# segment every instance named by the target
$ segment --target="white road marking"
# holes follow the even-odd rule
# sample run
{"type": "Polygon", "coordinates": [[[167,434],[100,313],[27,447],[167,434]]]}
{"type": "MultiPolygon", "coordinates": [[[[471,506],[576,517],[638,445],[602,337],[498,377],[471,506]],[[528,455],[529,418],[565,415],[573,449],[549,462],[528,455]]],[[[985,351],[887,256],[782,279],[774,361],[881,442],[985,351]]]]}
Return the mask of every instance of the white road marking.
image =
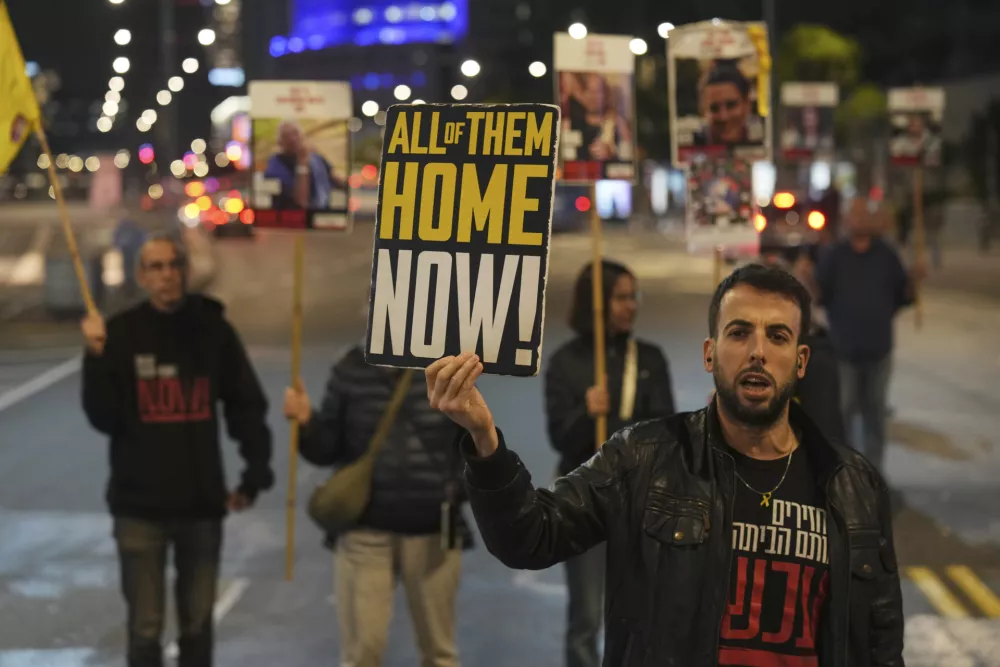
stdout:
{"type": "Polygon", "coordinates": [[[84,664],[89,660],[93,658],[96,653],[94,648],[62,648],[58,649],[10,649],[0,650],[0,667],[77,667],[84,664]]]}
{"type": "MultiPolygon", "coordinates": [[[[213,611],[214,624],[218,625],[222,620],[233,608],[249,587],[250,583],[248,579],[242,578],[233,579],[216,601],[213,611]]],[[[165,655],[168,659],[175,660],[179,655],[179,649],[176,641],[172,641],[165,649],[165,655]]]]}
{"type": "Polygon", "coordinates": [[[0,395],[0,412],[44,390],[79,371],[82,364],[82,358],[77,356],[62,363],[26,382],[0,395]]]}

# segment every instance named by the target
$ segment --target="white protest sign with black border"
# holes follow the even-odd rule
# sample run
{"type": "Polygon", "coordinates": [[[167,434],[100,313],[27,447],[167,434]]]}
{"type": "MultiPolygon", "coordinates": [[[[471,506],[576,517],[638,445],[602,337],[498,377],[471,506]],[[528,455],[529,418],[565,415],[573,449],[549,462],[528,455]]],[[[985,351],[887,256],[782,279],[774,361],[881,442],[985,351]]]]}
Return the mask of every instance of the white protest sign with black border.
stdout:
{"type": "Polygon", "coordinates": [[[349,232],[354,220],[349,204],[350,196],[351,144],[348,123],[353,114],[352,91],[348,82],[292,81],[252,81],[248,86],[251,110],[253,153],[252,198],[256,227],[290,230],[312,229],[349,232]]]}
{"type": "Polygon", "coordinates": [[[943,88],[908,88],[890,89],[888,99],[888,108],[892,130],[890,146],[892,164],[904,166],[937,166],[941,165],[942,141],[941,135],[946,96],[943,88]]]}
{"type": "Polygon", "coordinates": [[[481,357],[485,373],[518,376],[536,375],[541,363],[543,321],[560,120],[559,107],[543,104],[480,105],[472,104],[394,105],[387,110],[381,165],[365,359],[372,365],[422,369],[444,356],[474,351],[481,357]]]}
{"type": "Polygon", "coordinates": [[[780,132],[780,145],[783,157],[788,160],[811,160],[817,157],[828,159],[834,157],[835,143],[835,111],[839,101],[839,87],[833,83],[813,83],[790,82],[782,84],[781,95],[783,110],[782,128],[780,132]]]}

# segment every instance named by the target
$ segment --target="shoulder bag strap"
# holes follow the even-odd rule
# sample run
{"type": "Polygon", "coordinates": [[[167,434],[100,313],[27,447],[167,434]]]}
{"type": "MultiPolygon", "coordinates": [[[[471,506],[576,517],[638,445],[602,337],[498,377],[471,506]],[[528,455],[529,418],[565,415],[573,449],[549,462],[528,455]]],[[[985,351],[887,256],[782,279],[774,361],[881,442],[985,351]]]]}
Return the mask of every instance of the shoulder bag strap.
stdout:
{"type": "Polygon", "coordinates": [[[369,444],[369,455],[375,456],[384,442],[408,393],[412,380],[412,369],[405,369],[397,382],[389,404],[386,408],[381,417],[375,433],[369,444]]]}
{"type": "Polygon", "coordinates": [[[627,340],[627,347],[624,365],[622,388],[619,417],[624,422],[631,421],[634,411],[638,372],[638,360],[637,341],[631,337],[627,340]]]}

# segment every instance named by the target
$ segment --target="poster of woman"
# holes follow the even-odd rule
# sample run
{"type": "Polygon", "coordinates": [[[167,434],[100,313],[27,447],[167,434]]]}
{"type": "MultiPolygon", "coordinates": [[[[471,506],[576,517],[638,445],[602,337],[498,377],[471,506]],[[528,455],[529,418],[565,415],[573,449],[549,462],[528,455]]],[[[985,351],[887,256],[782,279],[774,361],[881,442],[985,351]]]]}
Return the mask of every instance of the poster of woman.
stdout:
{"type": "Polygon", "coordinates": [[[763,111],[770,108],[769,53],[761,52],[761,41],[752,37],[751,32],[764,30],[762,24],[710,21],[677,27],[671,33],[668,42],[669,90],[671,116],[673,164],[678,167],[689,164],[694,156],[701,155],[717,157],[730,156],[748,160],[771,160],[771,130],[763,111]]]}
{"type": "Polygon", "coordinates": [[[589,35],[582,39],[575,39],[564,33],[556,33],[555,41],[556,97],[562,111],[562,125],[560,135],[561,181],[575,183],[591,183],[604,179],[633,181],[635,176],[633,55],[630,50],[628,37],[601,35],[589,35]]]}

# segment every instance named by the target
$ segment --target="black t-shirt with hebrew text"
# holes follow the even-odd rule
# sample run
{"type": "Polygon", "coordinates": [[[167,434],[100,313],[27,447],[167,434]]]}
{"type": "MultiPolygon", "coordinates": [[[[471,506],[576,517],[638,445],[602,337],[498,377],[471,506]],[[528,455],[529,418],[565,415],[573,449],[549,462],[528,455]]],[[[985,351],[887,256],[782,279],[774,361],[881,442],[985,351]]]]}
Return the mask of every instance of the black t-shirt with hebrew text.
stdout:
{"type": "Polygon", "coordinates": [[[823,494],[810,468],[805,447],[799,447],[792,454],[791,462],[786,458],[770,461],[756,460],[726,448],[735,459],[737,474],[732,543],[733,547],[728,605],[724,615],[720,640],[719,665],[747,667],[819,667],[816,645],[820,624],[829,594],[827,516],[823,494]],[[765,506],[761,494],[750,490],[741,479],[761,493],[772,490],[782,477],[787,464],[789,473],[765,506]]]}

